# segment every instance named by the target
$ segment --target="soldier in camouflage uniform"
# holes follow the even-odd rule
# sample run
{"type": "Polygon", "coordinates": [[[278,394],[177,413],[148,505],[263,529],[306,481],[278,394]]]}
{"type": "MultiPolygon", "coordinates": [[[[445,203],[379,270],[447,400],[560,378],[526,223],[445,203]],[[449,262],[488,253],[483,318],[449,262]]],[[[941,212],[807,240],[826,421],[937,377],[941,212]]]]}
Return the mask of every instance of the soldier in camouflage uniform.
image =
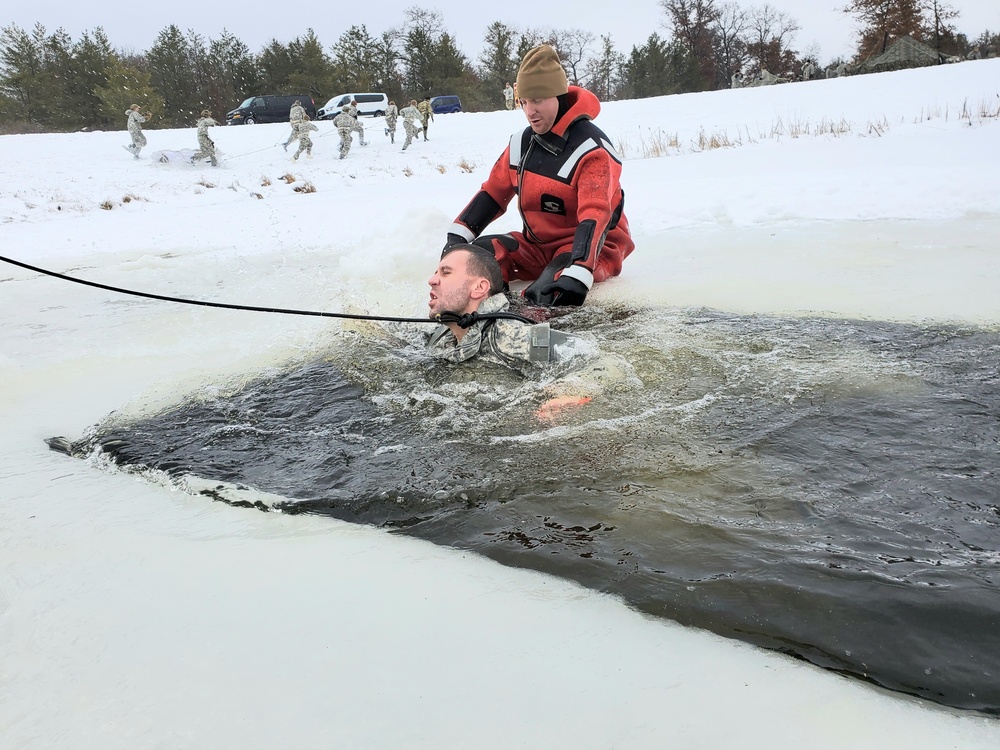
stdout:
{"type": "Polygon", "coordinates": [[[429,96],[426,96],[417,106],[420,113],[423,133],[423,140],[427,141],[428,139],[427,134],[429,121],[433,120],[433,115],[429,96]]]}
{"type": "MultiPolygon", "coordinates": [[[[522,370],[531,363],[549,361],[550,335],[565,341],[565,335],[550,331],[547,323],[533,324],[511,319],[487,319],[477,321],[467,328],[463,328],[457,323],[445,323],[433,333],[426,346],[434,356],[456,363],[464,362],[475,357],[522,370]]],[[[446,251],[429,283],[431,288],[428,306],[430,319],[447,312],[463,315],[477,311],[480,315],[507,311],[509,302],[503,291],[503,282],[499,264],[491,252],[474,245],[455,245],[446,251]]]]}
{"type": "Polygon", "coordinates": [[[212,166],[218,166],[215,144],[208,135],[208,128],[219,124],[212,118],[212,112],[206,109],[201,112],[201,116],[197,123],[197,134],[199,149],[191,158],[192,164],[201,159],[210,159],[212,166]]]}
{"type": "Polygon", "coordinates": [[[390,138],[393,144],[396,130],[396,126],[399,113],[394,101],[390,100],[387,107],[385,117],[386,127],[385,132],[390,138]]]}
{"type": "Polygon", "coordinates": [[[349,106],[345,105],[342,110],[333,120],[333,124],[341,138],[340,145],[340,159],[344,159],[351,148],[352,142],[352,133],[354,128],[355,120],[351,117],[349,106]]]}
{"type": "Polygon", "coordinates": [[[411,143],[413,138],[420,130],[416,123],[421,119],[416,100],[411,99],[409,105],[405,107],[399,113],[403,118],[403,126],[406,137],[402,150],[406,150],[411,143]]]}
{"type": "Polygon", "coordinates": [[[318,127],[312,123],[307,115],[303,115],[303,118],[297,123],[296,132],[299,141],[299,145],[298,149],[291,159],[296,162],[304,150],[310,160],[312,157],[312,148],[313,144],[309,134],[312,131],[318,131],[318,127]]]}
{"type": "Polygon", "coordinates": [[[305,110],[300,100],[296,100],[290,110],[289,120],[291,127],[291,133],[283,144],[283,149],[287,151],[288,145],[299,137],[297,125],[307,118],[305,110]]]}
{"type": "Polygon", "coordinates": [[[364,138],[364,128],[358,121],[358,109],[356,100],[352,100],[349,106],[349,115],[353,118],[354,122],[352,129],[355,132],[359,133],[359,141],[360,145],[364,146],[368,145],[364,138]]]}
{"type": "Polygon", "coordinates": [[[147,112],[144,116],[140,111],[140,107],[136,104],[132,104],[126,112],[128,117],[127,124],[127,129],[132,141],[126,148],[133,153],[135,159],[140,159],[139,154],[142,148],[147,144],[147,140],[142,131],[141,125],[151,117],[151,113],[147,112]]]}

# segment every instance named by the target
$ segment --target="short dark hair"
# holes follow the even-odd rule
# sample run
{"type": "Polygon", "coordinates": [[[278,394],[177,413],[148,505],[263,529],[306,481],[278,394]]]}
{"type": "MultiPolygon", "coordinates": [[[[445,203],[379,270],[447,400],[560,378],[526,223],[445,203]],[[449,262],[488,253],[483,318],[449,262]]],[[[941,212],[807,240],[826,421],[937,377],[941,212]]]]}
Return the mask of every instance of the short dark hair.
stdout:
{"type": "Polygon", "coordinates": [[[447,248],[442,255],[442,259],[455,251],[467,251],[470,256],[467,262],[467,270],[472,275],[486,278],[490,285],[489,294],[493,295],[499,293],[503,290],[503,279],[499,263],[491,251],[477,245],[467,244],[457,244],[447,248]]]}

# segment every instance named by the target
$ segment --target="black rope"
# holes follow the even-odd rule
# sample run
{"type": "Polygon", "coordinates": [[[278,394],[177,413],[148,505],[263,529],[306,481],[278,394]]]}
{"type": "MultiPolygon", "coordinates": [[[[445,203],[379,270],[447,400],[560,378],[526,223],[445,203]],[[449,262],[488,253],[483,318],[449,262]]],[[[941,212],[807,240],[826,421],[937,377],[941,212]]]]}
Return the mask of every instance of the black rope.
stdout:
{"type": "Polygon", "coordinates": [[[69,276],[48,270],[6,257],[0,256],[1,261],[32,271],[73,283],[127,295],[168,302],[224,309],[292,315],[389,322],[412,323],[455,323],[466,329],[480,320],[509,319],[531,324],[536,322],[517,314],[506,312],[481,313],[475,312],[462,315],[451,312],[440,313],[434,319],[382,316],[264,307],[194,300],[125,289],[69,276]]]}

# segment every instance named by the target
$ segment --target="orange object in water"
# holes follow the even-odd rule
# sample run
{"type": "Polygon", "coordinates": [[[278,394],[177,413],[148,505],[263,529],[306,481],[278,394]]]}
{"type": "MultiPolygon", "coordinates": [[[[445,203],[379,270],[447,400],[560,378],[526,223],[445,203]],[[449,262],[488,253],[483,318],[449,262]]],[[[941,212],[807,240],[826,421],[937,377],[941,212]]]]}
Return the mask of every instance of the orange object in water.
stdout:
{"type": "Polygon", "coordinates": [[[542,422],[551,423],[555,421],[562,415],[569,411],[573,411],[592,401],[592,397],[586,396],[560,396],[546,400],[534,413],[535,417],[542,422]]]}

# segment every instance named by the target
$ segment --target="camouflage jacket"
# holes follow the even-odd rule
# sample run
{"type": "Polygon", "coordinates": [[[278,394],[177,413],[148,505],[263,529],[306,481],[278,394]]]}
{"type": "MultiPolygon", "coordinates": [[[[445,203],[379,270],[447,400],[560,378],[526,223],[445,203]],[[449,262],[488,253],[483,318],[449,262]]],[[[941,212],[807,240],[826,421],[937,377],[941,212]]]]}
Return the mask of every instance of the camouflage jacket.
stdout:
{"type": "Polygon", "coordinates": [[[303,120],[295,125],[295,137],[300,139],[309,138],[309,133],[312,131],[318,131],[318,127],[313,123],[307,120],[303,120]]]}
{"type": "MultiPolygon", "coordinates": [[[[477,321],[466,332],[460,342],[449,327],[443,325],[434,331],[427,343],[427,347],[434,356],[456,363],[464,362],[477,356],[481,359],[517,369],[522,369],[532,363],[549,361],[550,336],[556,336],[565,341],[565,335],[550,331],[548,323],[529,324],[514,320],[498,319],[477,321]]],[[[478,312],[485,313],[508,311],[509,301],[504,293],[489,296],[480,306],[478,312]]]]}
{"type": "Polygon", "coordinates": [[[417,104],[417,108],[420,114],[421,118],[425,120],[429,118],[433,119],[432,109],[429,100],[422,100],[417,104]]]}
{"type": "Polygon", "coordinates": [[[385,116],[386,120],[394,122],[397,118],[399,113],[396,104],[391,104],[386,107],[385,116]]]}
{"type": "Polygon", "coordinates": [[[141,131],[141,124],[145,122],[146,118],[137,110],[126,110],[126,114],[128,115],[127,126],[127,131],[132,132],[141,131]]]}
{"type": "Polygon", "coordinates": [[[197,122],[197,134],[200,136],[207,136],[208,127],[219,125],[212,117],[202,117],[197,122]]]}
{"type": "Polygon", "coordinates": [[[408,121],[412,123],[415,120],[421,119],[420,111],[416,107],[409,105],[401,110],[399,114],[404,118],[404,121],[408,121]]]}
{"type": "Polygon", "coordinates": [[[304,107],[300,105],[294,106],[290,109],[289,122],[294,123],[305,119],[306,113],[304,107]]]}
{"type": "Polygon", "coordinates": [[[348,112],[341,112],[332,121],[333,126],[340,131],[342,130],[349,131],[353,129],[355,121],[348,112]]]}

